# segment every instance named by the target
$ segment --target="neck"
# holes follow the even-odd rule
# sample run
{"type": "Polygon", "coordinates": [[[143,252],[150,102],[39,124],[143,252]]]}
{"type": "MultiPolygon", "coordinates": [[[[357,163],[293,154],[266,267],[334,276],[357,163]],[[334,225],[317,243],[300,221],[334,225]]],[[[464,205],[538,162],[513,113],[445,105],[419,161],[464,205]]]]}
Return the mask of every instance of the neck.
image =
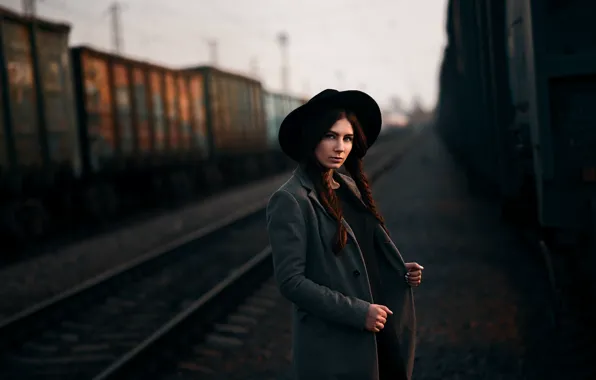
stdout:
{"type": "Polygon", "coordinates": [[[328,169],[330,170],[326,173],[327,175],[328,181],[330,185],[331,188],[334,189],[334,190],[339,188],[340,186],[340,185],[333,177],[334,170],[332,169],[328,169]]]}

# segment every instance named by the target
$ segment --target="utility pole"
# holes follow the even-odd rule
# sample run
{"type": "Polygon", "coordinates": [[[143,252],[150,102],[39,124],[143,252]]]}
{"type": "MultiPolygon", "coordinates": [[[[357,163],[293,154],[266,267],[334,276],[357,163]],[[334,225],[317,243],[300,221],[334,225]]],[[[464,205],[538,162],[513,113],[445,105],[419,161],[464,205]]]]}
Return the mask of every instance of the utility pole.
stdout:
{"type": "Polygon", "coordinates": [[[289,88],[289,64],[287,47],[289,38],[287,32],[280,32],[278,35],[278,42],[280,47],[281,55],[281,63],[282,61],[281,70],[281,77],[282,91],[284,94],[288,94],[290,89],[289,88]]]}
{"type": "Polygon", "coordinates": [[[113,47],[116,54],[121,54],[123,49],[123,44],[121,24],[120,16],[122,9],[121,5],[118,1],[114,1],[110,6],[108,10],[111,15],[113,45],[113,47]]]}
{"type": "Polygon", "coordinates": [[[252,57],[250,61],[250,72],[252,76],[258,79],[260,79],[259,67],[258,62],[258,58],[256,57],[252,57]]]}
{"type": "Polygon", "coordinates": [[[303,82],[303,92],[305,96],[309,97],[310,95],[310,85],[309,81],[305,79],[303,82]]]}
{"type": "Polygon", "coordinates": [[[217,40],[213,39],[211,39],[207,41],[209,46],[210,57],[211,65],[215,68],[218,64],[218,44],[217,40]]]}
{"type": "Polygon", "coordinates": [[[338,84],[338,88],[340,91],[344,89],[344,77],[342,72],[338,70],[337,72],[336,70],[336,77],[338,84]]]}
{"type": "Polygon", "coordinates": [[[28,16],[32,17],[32,18],[36,16],[36,0],[22,0],[22,5],[23,13],[28,16]]]}

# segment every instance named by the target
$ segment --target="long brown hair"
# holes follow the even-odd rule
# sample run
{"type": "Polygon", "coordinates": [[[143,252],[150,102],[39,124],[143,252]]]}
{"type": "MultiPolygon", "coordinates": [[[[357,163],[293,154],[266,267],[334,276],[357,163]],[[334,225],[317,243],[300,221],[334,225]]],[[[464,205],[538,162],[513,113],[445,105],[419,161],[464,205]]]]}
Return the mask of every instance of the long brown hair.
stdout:
{"type": "MultiPolygon", "coordinates": [[[[354,131],[354,137],[352,149],[343,165],[353,179],[360,193],[365,206],[379,222],[384,230],[388,233],[385,223],[376,206],[367,176],[364,172],[362,157],[366,151],[367,147],[366,137],[359,122],[355,116],[342,110],[332,110],[323,114],[318,120],[313,121],[317,124],[324,123],[321,127],[327,132],[336,121],[346,118],[352,126],[354,131]]],[[[315,156],[313,147],[305,157],[304,164],[307,174],[313,182],[320,201],[327,211],[337,221],[337,228],[333,242],[333,251],[337,256],[347,243],[347,231],[342,222],[343,213],[339,199],[336,193],[331,187],[331,180],[334,170],[329,170],[320,164],[315,156]]]]}

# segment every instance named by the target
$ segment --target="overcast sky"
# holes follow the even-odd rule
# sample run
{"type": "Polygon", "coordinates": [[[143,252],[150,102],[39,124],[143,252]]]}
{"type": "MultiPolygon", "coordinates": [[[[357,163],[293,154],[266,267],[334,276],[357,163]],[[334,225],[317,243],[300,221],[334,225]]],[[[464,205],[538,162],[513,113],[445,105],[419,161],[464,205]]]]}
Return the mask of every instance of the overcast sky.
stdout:
{"type": "MultiPolygon", "coordinates": [[[[246,74],[257,72],[266,87],[276,91],[281,89],[281,53],[276,34],[283,30],[289,34],[290,88],[293,93],[310,96],[327,87],[342,89],[357,88],[368,92],[383,105],[387,104],[390,97],[396,94],[408,104],[413,95],[418,95],[426,106],[432,106],[436,100],[438,70],[445,41],[445,0],[214,0],[122,0],[123,48],[126,55],[170,66],[189,65],[210,62],[209,40],[217,40],[218,65],[223,68],[246,74]]],[[[112,50],[111,20],[107,10],[113,0],[38,0],[38,12],[40,16],[69,22],[73,27],[71,38],[71,45],[88,44],[104,50],[112,50]]],[[[20,11],[22,0],[0,0],[1,4],[20,11]]]]}

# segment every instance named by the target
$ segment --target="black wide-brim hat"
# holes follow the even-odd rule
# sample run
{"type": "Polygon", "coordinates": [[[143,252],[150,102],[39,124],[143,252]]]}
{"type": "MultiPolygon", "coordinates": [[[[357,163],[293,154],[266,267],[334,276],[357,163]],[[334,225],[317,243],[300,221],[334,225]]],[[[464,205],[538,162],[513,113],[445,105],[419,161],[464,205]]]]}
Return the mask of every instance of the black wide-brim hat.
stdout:
{"type": "Polygon", "coordinates": [[[331,109],[341,109],[347,112],[354,114],[358,120],[366,137],[367,143],[367,149],[371,147],[376,140],[381,130],[382,118],[380,107],[372,97],[362,91],[354,90],[339,91],[332,89],[326,89],[316,95],[307,102],[289,113],[281,123],[278,136],[279,143],[282,151],[292,159],[296,161],[300,161],[303,149],[301,140],[302,132],[302,128],[308,128],[314,118],[324,112],[331,109]]]}

